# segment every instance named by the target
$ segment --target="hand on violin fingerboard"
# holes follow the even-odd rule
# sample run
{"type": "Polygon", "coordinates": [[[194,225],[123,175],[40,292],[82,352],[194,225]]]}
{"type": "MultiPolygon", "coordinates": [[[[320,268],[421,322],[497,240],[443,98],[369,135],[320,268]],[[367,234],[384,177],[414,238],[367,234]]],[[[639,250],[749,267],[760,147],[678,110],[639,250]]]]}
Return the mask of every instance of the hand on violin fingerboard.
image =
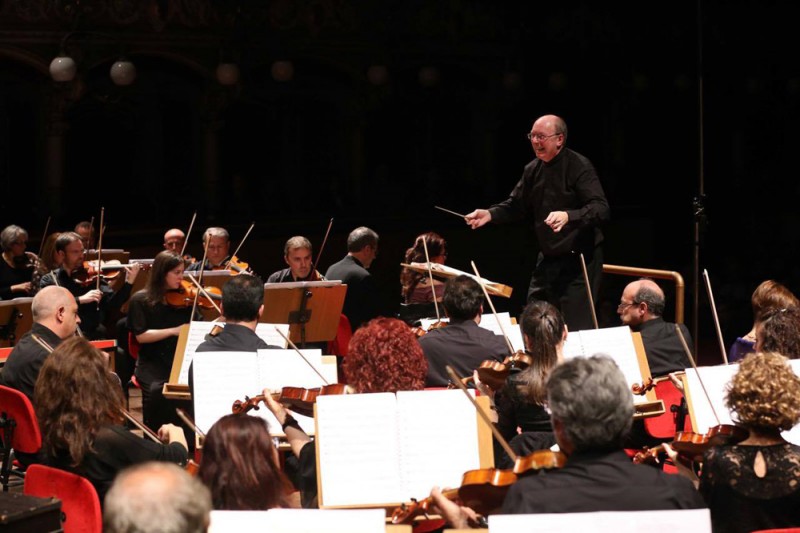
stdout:
{"type": "Polygon", "coordinates": [[[126,275],[125,278],[126,283],[133,285],[141,269],[141,264],[138,263],[134,263],[130,266],[125,268],[126,275]]]}
{"type": "Polygon", "coordinates": [[[95,302],[100,302],[103,296],[102,290],[93,289],[78,298],[79,304],[83,304],[95,302]]]}

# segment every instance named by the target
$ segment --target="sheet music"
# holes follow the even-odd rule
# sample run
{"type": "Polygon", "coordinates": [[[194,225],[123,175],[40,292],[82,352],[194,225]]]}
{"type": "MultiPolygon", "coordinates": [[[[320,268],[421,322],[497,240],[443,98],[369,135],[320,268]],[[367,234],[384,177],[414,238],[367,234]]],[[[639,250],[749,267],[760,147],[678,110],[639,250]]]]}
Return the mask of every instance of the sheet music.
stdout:
{"type": "MultiPolygon", "coordinates": [[[[195,424],[205,433],[220,417],[230,414],[233,402],[238,399],[243,400],[245,395],[254,396],[262,391],[258,386],[258,376],[256,358],[257,354],[252,352],[200,352],[195,355],[193,375],[194,392],[193,396],[195,424]]],[[[261,408],[261,412],[268,410],[261,408]]]]}
{"type": "Polygon", "coordinates": [[[507,312],[497,313],[497,320],[493,314],[482,314],[479,326],[491,331],[498,335],[503,336],[503,331],[500,327],[501,324],[515,351],[525,351],[525,348],[520,324],[516,325],[512,324],[510,314],[507,312]]]}
{"type": "Polygon", "coordinates": [[[325,281],[304,281],[294,282],[272,283],[265,283],[264,288],[268,289],[295,288],[316,287],[331,287],[343,284],[341,280],[327,280],[325,281]]]}
{"type": "Polygon", "coordinates": [[[240,533],[260,533],[266,531],[273,533],[317,533],[323,531],[327,533],[385,533],[385,512],[380,509],[358,510],[281,509],[272,509],[267,511],[212,511],[209,533],[225,533],[233,531],[240,533]]]}
{"type": "Polygon", "coordinates": [[[398,496],[399,465],[397,460],[399,452],[397,436],[396,397],[391,393],[321,396],[317,398],[317,449],[321,492],[325,506],[339,506],[353,504],[375,504],[406,501],[398,496]]]}
{"type": "MultiPolygon", "coordinates": [[[[189,323],[189,330],[184,354],[179,375],[178,382],[180,384],[188,385],[188,375],[190,366],[196,352],[197,347],[204,341],[206,336],[216,325],[225,325],[221,322],[199,321],[193,321],[189,323]]],[[[276,346],[286,347],[287,343],[285,339],[280,336],[275,329],[276,327],[288,337],[289,335],[289,324],[273,324],[259,323],[256,327],[256,334],[268,344],[276,346]]]]}
{"type": "MultiPolygon", "coordinates": [[[[693,413],[696,432],[703,434],[710,428],[719,424],[734,424],[731,414],[726,406],[724,400],[727,386],[738,370],[739,364],[731,364],[706,367],[698,367],[703,384],[704,384],[720,422],[715,418],[713,412],[694,369],[686,369],[686,383],[693,413]]],[[[783,438],[794,444],[800,445],[800,424],[788,431],[782,432],[783,438]]],[[[800,360],[790,360],[789,362],[796,375],[800,376],[800,360]]]]}
{"type": "Polygon", "coordinates": [[[645,523],[648,533],[673,533],[677,531],[689,533],[712,533],[710,511],[706,509],[693,509],[689,510],[600,512],[548,514],[489,515],[489,532],[494,533],[537,533],[541,532],[556,533],[572,533],[576,531],[588,531],[604,533],[640,533],[645,523]]]}
{"type": "Polygon", "coordinates": [[[457,487],[461,485],[464,472],[480,468],[477,425],[474,421],[477,415],[474,407],[460,390],[437,390],[433,391],[406,391],[397,393],[398,415],[398,426],[401,454],[399,458],[403,501],[407,501],[410,497],[422,498],[427,496],[434,485],[445,487],[457,487]],[[433,447],[438,447],[446,453],[438,453],[433,447]]]}
{"type": "Polygon", "coordinates": [[[262,388],[268,388],[277,391],[286,386],[313,388],[337,382],[335,365],[327,365],[322,365],[322,355],[320,349],[305,349],[300,351],[306,359],[305,361],[297,352],[292,349],[277,350],[273,349],[258,350],[258,381],[262,388]],[[326,378],[325,381],[310,367],[309,363],[326,378]],[[333,366],[333,375],[329,374],[333,366]]]}
{"type": "MultiPolygon", "coordinates": [[[[626,326],[569,332],[565,343],[564,354],[565,359],[580,356],[587,357],[599,353],[607,354],[617,363],[629,385],[642,382],[643,378],[636,351],[632,340],[630,328],[626,326]]],[[[632,394],[634,403],[640,403],[648,401],[646,397],[632,394]]]]}

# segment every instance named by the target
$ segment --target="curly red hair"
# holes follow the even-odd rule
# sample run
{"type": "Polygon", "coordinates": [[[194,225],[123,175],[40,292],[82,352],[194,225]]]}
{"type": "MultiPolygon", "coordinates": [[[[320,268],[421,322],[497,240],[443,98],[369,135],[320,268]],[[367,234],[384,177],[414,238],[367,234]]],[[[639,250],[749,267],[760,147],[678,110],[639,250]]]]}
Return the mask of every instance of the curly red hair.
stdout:
{"type": "Polygon", "coordinates": [[[428,365],[419,343],[407,324],[397,319],[380,317],[371,321],[356,331],[350,341],[348,355],[344,358],[343,367],[348,383],[360,393],[387,392],[395,392],[405,390],[423,390],[428,365]]]}

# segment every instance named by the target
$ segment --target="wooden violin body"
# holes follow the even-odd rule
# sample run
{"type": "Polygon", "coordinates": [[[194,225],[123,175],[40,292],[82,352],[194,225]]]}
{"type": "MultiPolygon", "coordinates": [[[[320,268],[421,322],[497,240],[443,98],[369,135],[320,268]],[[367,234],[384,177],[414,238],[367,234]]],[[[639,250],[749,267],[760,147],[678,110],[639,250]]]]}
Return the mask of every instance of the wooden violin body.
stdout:
{"type": "Polygon", "coordinates": [[[477,371],[480,380],[493,390],[498,390],[503,387],[512,369],[518,369],[523,370],[529,367],[532,363],[532,357],[523,352],[519,351],[505,358],[503,362],[499,362],[494,360],[486,360],[482,362],[477,371]]]}
{"type": "MultiPolygon", "coordinates": [[[[725,424],[711,427],[705,435],[692,432],[677,432],[670,446],[678,453],[679,459],[685,459],[688,463],[701,461],[706,451],[712,447],[736,444],[746,439],[749,435],[749,431],[739,426],[725,424]]],[[[659,463],[662,456],[666,453],[660,446],[642,450],[633,456],[633,463],[650,464],[659,463]]]]}
{"type": "MultiPolygon", "coordinates": [[[[313,410],[317,397],[323,395],[328,395],[347,394],[350,390],[348,386],[344,384],[332,384],[321,387],[308,389],[300,387],[283,387],[280,393],[273,394],[274,399],[296,413],[309,417],[313,416],[313,410]]],[[[259,410],[259,403],[266,401],[263,394],[251,398],[246,396],[244,401],[238,400],[234,401],[232,408],[232,414],[244,414],[254,409],[259,410]]]]}
{"type": "Polygon", "coordinates": [[[166,301],[169,306],[177,308],[193,307],[195,298],[197,298],[198,306],[202,308],[211,309],[214,305],[211,300],[222,300],[221,288],[215,287],[207,287],[204,289],[206,294],[204,294],[188,280],[182,280],[180,289],[167,291],[165,294],[166,301]]]}

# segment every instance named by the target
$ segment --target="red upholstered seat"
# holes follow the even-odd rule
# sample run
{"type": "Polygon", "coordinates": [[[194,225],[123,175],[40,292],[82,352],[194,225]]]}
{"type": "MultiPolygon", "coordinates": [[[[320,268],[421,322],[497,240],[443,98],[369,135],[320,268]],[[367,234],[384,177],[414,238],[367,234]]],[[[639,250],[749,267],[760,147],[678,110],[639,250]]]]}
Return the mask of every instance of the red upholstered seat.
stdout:
{"type": "Polygon", "coordinates": [[[24,486],[24,494],[41,497],[54,497],[62,501],[62,524],[64,533],[102,533],[102,513],[98,496],[94,487],[87,479],[72,473],[42,465],[31,465],[27,473],[24,486]]]}
{"type": "Polygon", "coordinates": [[[657,398],[663,400],[665,408],[665,413],[657,417],[643,419],[646,432],[653,437],[661,439],[668,439],[673,437],[677,431],[691,431],[691,421],[687,415],[683,428],[676,428],[676,421],[677,413],[671,408],[679,409],[683,395],[681,391],[679,391],[669,378],[658,381],[655,385],[655,391],[657,398]]]}
{"type": "Polygon", "coordinates": [[[12,470],[11,450],[26,454],[35,454],[40,450],[42,442],[41,434],[33,407],[29,399],[22,392],[0,385],[0,437],[0,452],[2,459],[0,466],[0,477],[4,491],[8,491],[9,478],[12,474],[24,478],[24,471],[18,468],[12,470]]]}

